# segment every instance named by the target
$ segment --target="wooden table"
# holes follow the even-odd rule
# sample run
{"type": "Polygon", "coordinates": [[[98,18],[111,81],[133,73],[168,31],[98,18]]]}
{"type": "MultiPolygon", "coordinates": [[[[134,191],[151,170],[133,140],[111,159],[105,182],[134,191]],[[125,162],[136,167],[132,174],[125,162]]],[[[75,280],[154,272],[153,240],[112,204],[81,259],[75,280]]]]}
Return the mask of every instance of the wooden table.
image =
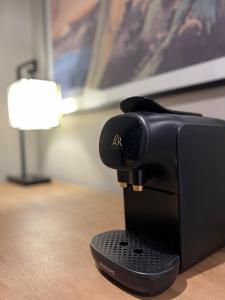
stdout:
{"type": "Polygon", "coordinates": [[[51,184],[46,184],[30,187],[22,187],[8,183],[0,185],[0,300],[15,300],[19,299],[34,300],[38,299],[65,300],[94,299],[98,300],[139,299],[183,299],[204,300],[225,299],[225,249],[221,250],[196,266],[178,277],[174,285],[162,295],[155,297],[144,297],[131,295],[111,283],[96,270],[89,248],[89,242],[92,236],[106,230],[124,228],[122,199],[111,194],[98,192],[82,187],[69,184],[56,182],[51,184]]]}

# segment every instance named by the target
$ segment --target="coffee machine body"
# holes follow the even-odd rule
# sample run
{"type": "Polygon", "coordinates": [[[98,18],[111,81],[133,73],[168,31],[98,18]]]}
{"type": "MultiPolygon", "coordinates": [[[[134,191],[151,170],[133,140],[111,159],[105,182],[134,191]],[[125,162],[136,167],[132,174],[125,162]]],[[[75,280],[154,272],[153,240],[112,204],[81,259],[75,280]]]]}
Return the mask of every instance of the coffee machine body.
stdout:
{"type": "Polygon", "coordinates": [[[179,112],[168,110],[145,98],[133,97],[122,102],[121,107],[124,114],[111,118],[105,125],[101,134],[99,148],[101,160],[109,167],[117,170],[118,180],[124,190],[124,202],[126,231],[104,233],[94,237],[91,243],[91,249],[97,265],[101,270],[128,288],[140,293],[156,294],[162,292],[172,284],[179,272],[183,272],[221,247],[225,244],[225,148],[225,122],[221,120],[203,117],[198,114],[179,112]]]}

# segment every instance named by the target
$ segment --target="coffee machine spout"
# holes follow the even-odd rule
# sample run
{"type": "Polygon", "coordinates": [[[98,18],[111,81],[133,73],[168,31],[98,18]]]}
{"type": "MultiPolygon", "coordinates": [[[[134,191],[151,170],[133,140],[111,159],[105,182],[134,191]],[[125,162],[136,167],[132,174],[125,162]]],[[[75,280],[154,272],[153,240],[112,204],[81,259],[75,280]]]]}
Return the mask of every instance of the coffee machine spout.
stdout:
{"type": "Polygon", "coordinates": [[[126,171],[122,171],[118,170],[117,173],[118,181],[121,187],[123,188],[127,188],[129,186],[127,185],[132,186],[133,190],[136,191],[143,191],[144,186],[143,175],[143,171],[140,169],[136,169],[134,170],[126,171]]]}

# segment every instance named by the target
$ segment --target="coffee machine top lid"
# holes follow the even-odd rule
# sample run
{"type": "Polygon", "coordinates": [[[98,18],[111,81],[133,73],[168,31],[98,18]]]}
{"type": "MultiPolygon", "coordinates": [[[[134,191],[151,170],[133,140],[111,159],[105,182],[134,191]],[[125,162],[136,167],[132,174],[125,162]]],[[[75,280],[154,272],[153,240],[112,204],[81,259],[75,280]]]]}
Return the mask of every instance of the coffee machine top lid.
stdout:
{"type": "MultiPolygon", "coordinates": [[[[99,154],[104,164],[111,168],[119,170],[129,170],[138,168],[146,162],[145,158],[149,156],[150,148],[150,131],[149,118],[146,118],[146,113],[150,115],[160,115],[164,117],[158,124],[153,126],[156,130],[151,132],[151,139],[156,131],[160,128],[163,128],[163,134],[168,136],[169,128],[174,128],[173,124],[179,127],[180,122],[184,121],[182,118],[178,120],[170,117],[173,115],[179,115],[185,117],[200,117],[202,122],[201,114],[182,112],[171,110],[163,107],[154,101],[144,97],[132,97],[123,101],[120,106],[124,114],[113,117],[107,121],[102,130],[99,143],[99,154]]],[[[155,117],[155,123],[157,120],[155,117]]]]}
{"type": "Polygon", "coordinates": [[[197,113],[188,112],[171,110],[164,107],[159,104],[151,99],[146,97],[141,97],[135,96],[137,97],[132,97],[128,98],[121,102],[120,107],[121,109],[124,113],[141,111],[157,113],[177,114],[184,115],[198,116],[202,116],[201,114],[197,113]]]}

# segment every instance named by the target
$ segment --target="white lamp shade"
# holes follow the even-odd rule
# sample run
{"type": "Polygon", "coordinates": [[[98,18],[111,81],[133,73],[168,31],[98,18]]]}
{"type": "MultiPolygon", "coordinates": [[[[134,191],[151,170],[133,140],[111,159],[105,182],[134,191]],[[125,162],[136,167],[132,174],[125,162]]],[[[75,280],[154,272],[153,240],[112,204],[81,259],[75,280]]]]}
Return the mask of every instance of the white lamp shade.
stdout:
{"type": "Polygon", "coordinates": [[[60,105],[60,94],[59,89],[56,83],[52,81],[39,80],[35,79],[22,79],[11,84],[8,90],[8,106],[9,120],[12,127],[22,129],[20,130],[43,129],[49,129],[58,125],[59,125],[60,105]]]}

